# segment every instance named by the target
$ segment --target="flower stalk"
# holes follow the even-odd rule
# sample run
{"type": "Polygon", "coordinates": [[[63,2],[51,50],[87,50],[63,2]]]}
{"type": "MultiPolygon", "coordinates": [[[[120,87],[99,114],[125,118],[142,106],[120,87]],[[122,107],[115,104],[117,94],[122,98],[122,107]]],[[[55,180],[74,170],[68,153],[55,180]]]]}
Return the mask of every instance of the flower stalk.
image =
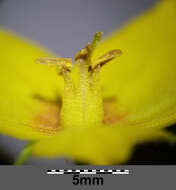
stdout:
{"type": "Polygon", "coordinates": [[[16,161],[15,160],[14,165],[19,166],[17,165],[22,165],[26,162],[28,161],[32,154],[32,150],[34,143],[33,141],[28,143],[20,154],[16,161]]]}

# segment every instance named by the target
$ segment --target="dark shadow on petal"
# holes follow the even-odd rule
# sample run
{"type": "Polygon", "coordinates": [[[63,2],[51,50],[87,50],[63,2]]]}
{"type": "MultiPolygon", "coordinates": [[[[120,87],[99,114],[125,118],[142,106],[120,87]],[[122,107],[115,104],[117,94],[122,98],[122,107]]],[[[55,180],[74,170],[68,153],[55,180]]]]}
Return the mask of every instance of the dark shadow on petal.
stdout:
{"type": "Polygon", "coordinates": [[[155,142],[151,142],[139,145],[136,146],[134,151],[132,155],[130,160],[126,163],[124,164],[131,165],[176,165],[176,144],[172,144],[167,142],[162,141],[158,142],[154,141],[155,142]]]}
{"type": "Polygon", "coordinates": [[[62,100],[60,95],[56,95],[56,98],[53,100],[47,99],[44,97],[38,94],[35,94],[31,97],[42,102],[51,103],[55,103],[59,105],[60,107],[62,104],[62,100]]]}
{"type": "MultiPolygon", "coordinates": [[[[125,164],[142,165],[176,165],[176,143],[172,143],[163,141],[151,141],[153,142],[143,143],[145,144],[136,145],[136,146],[130,160],[125,164]]],[[[176,125],[173,125],[166,128],[166,129],[168,132],[173,134],[176,135],[176,125]]]]}
{"type": "Polygon", "coordinates": [[[12,157],[1,147],[0,148],[0,165],[12,165],[14,161],[12,157]]]}
{"type": "Polygon", "coordinates": [[[176,135],[176,124],[174,125],[172,125],[166,128],[167,131],[175,135],[176,135]]]}

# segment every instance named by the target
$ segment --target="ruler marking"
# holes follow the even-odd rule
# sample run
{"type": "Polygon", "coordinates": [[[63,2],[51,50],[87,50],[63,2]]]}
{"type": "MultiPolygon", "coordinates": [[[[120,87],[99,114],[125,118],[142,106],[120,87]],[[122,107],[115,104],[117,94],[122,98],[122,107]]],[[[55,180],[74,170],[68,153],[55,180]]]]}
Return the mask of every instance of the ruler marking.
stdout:
{"type": "Polygon", "coordinates": [[[47,174],[55,175],[59,174],[63,175],[64,174],[95,174],[93,175],[98,174],[111,174],[115,175],[119,174],[117,175],[122,174],[122,175],[125,174],[129,174],[129,170],[113,170],[115,169],[111,170],[112,169],[108,170],[102,170],[104,169],[98,170],[90,170],[84,169],[86,170],[80,169],[82,170],[75,169],[77,170],[73,169],[75,170],[70,169],[66,170],[60,169],[62,170],[57,170],[51,169],[53,170],[49,170],[48,169],[47,174]]]}

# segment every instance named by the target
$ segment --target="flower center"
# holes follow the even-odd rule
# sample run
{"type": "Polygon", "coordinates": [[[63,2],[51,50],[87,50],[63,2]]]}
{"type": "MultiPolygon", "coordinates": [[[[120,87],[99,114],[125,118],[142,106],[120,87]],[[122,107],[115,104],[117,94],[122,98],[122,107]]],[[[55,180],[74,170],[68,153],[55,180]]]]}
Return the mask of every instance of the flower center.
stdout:
{"type": "Polygon", "coordinates": [[[103,103],[101,93],[101,88],[100,81],[99,77],[100,69],[104,64],[110,61],[120,55],[121,55],[121,51],[117,49],[111,51],[105,54],[97,59],[92,63],[91,56],[97,44],[101,38],[102,32],[97,32],[94,37],[91,43],[87,45],[76,54],[74,60],[74,66],[72,63],[72,59],[68,58],[41,58],[37,60],[40,63],[45,63],[51,65],[56,65],[58,70],[59,75],[63,76],[64,82],[64,91],[62,99],[62,106],[60,115],[60,119],[62,128],[66,128],[81,127],[79,128],[88,127],[94,127],[98,126],[102,124],[104,115],[103,110],[103,103]]]}

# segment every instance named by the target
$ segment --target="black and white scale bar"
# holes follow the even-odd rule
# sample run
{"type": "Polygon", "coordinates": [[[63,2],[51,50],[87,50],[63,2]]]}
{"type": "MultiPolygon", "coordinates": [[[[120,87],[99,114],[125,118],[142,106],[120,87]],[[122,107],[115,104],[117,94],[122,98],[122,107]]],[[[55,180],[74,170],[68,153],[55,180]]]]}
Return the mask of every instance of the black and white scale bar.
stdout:
{"type": "Polygon", "coordinates": [[[59,169],[61,170],[47,170],[47,174],[55,175],[60,174],[129,174],[129,170],[105,170],[101,169],[103,170],[85,170],[87,169],[83,170],[75,170],[69,169],[65,170],[59,169]]]}

